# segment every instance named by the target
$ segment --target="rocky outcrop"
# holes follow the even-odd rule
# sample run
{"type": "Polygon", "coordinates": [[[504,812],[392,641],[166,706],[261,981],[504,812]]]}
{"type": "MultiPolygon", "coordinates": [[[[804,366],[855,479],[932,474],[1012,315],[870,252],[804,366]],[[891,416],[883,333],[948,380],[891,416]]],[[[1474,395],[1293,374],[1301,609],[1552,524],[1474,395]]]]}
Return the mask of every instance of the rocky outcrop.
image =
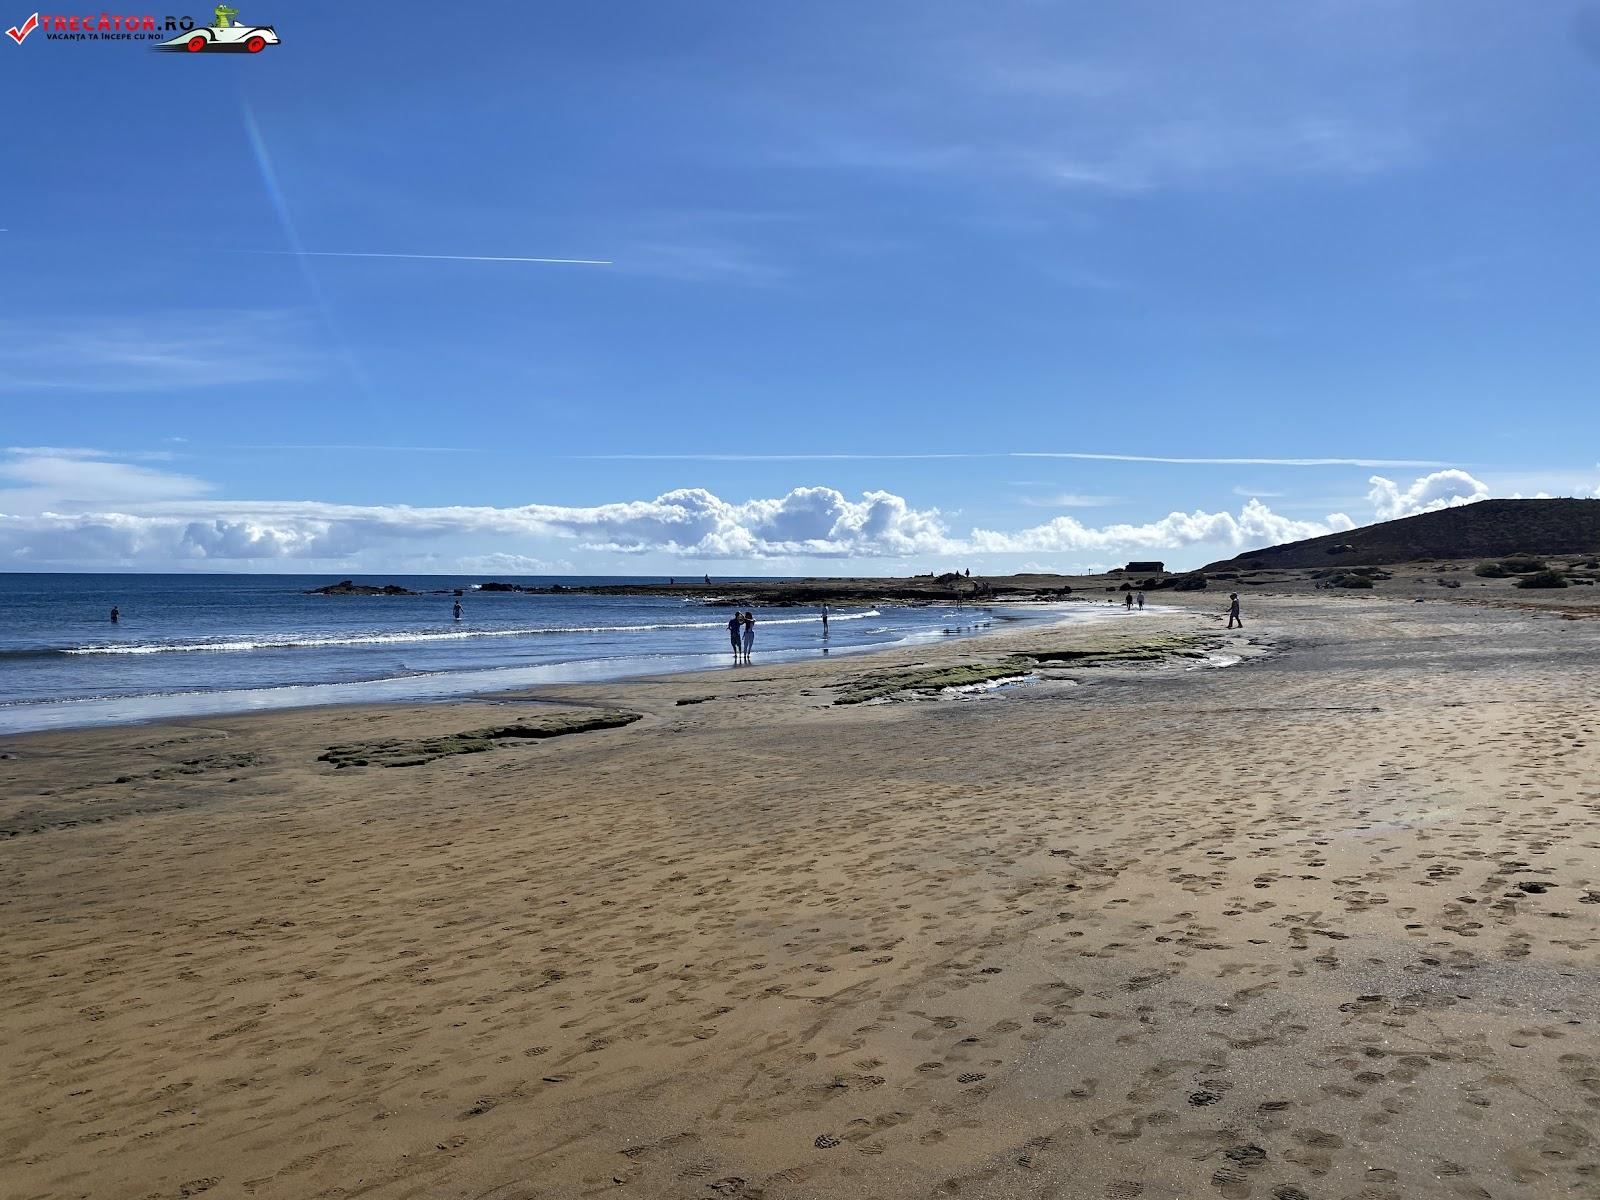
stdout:
{"type": "Polygon", "coordinates": [[[373,596],[383,595],[390,596],[408,596],[421,594],[394,584],[379,586],[355,584],[352,580],[347,579],[332,584],[310,590],[305,594],[373,596]]]}

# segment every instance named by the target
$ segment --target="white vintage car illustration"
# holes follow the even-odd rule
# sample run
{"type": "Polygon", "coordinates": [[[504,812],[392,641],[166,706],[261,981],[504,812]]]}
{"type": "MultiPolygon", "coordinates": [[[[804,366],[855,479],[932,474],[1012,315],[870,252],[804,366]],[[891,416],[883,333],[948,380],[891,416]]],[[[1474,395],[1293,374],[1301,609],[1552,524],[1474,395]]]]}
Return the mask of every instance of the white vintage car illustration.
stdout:
{"type": "Polygon", "coordinates": [[[246,26],[235,22],[229,25],[198,27],[159,44],[154,49],[168,51],[207,52],[226,51],[258,53],[268,44],[279,44],[279,38],[273,26],[246,26]]]}

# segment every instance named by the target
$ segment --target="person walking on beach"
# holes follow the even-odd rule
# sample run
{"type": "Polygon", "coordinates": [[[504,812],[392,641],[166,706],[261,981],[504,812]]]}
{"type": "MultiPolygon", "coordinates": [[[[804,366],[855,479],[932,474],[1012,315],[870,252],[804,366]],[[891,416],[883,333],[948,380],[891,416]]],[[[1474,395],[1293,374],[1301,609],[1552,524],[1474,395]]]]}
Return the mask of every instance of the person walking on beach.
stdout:
{"type": "Polygon", "coordinates": [[[743,651],[743,660],[746,665],[751,664],[751,654],[755,638],[755,620],[753,611],[748,611],[744,614],[743,623],[742,641],[743,651]]]}
{"type": "Polygon", "coordinates": [[[1125,594],[1125,607],[1127,611],[1132,611],[1134,603],[1133,593],[1131,591],[1125,594]]]}
{"type": "Polygon", "coordinates": [[[820,614],[821,618],[822,632],[824,638],[828,637],[829,633],[829,608],[828,604],[824,602],[821,606],[820,614]]]}
{"type": "Polygon", "coordinates": [[[727,625],[736,665],[741,662],[741,648],[742,614],[736,610],[727,625]]]}
{"type": "Polygon", "coordinates": [[[1137,605],[1138,609],[1142,611],[1145,605],[1145,595],[1141,589],[1136,595],[1137,605]]]}
{"type": "Polygon", "coordinates": [[[1237,626],[1242,629],[1243,625],[1240,613],[1240,601],[1237,593],[1230,593],[1230,604],[1227,628],[1231,629],[1237,626]]]}

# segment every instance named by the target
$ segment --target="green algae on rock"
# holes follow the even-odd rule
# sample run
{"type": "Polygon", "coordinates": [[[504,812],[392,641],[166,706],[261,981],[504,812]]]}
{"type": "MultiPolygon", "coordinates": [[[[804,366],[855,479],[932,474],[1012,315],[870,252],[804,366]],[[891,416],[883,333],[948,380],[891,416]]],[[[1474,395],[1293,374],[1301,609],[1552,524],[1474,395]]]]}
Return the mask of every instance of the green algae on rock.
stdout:
{"type": "Polygon", "coordinates": [[[642,714],[617,710],[577,710],[533,716],[508,725],[424,738],[379,740],[334,746],[317,757],[338,769],[373,765],[387,767],[415,766],[453,755],[486,752],[507,741],[551,738],[570,734],[624,726],[641,719],[642,714]]]}
{"type": "Polygon", "coordinates": [[[836,685],[845,690],[835,699],[834,704],[857,704],[903,692],[930,692],[949,687],[964,686],[1025,675],[1031,665],[1019,659],[1010,658],[997,663],[960,664],[937,667],[917,667],[887,671],[865,676],[836,685]]]}
{"type": "Polygon", "coordinates": [[[1116,665],[1158,662],[1175,657],[1203,657],[1202,643],[1213,639],[1191,635],[1153,635],[1146,637],[1115,636],[1109,639],[1089,640],[1078,646],[1019,650],[1005,658],[986,662],[905,668],[864,675],[837,685],[842,691],[834,701],[836,705],[857,704],[906,692],[924,693],[1026,676],[1037,667],[1066,665],[1083,666],[1116,665]]]}

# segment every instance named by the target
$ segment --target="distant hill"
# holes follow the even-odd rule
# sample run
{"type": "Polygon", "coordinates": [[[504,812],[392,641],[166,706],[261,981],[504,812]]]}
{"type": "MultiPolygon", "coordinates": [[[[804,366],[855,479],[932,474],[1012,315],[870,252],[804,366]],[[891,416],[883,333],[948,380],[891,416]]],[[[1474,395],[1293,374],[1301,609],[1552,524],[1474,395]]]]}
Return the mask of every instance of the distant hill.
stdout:
{"type": "Polygon", "coordinates": [[[1244,553],[1204,567],[1204,571],[1392,564],[1417,560],[1502,557],[1517,553],[1548,555],[1600,553],[1600,499],[1561,499],[1492,499],[1244,553]]]}

